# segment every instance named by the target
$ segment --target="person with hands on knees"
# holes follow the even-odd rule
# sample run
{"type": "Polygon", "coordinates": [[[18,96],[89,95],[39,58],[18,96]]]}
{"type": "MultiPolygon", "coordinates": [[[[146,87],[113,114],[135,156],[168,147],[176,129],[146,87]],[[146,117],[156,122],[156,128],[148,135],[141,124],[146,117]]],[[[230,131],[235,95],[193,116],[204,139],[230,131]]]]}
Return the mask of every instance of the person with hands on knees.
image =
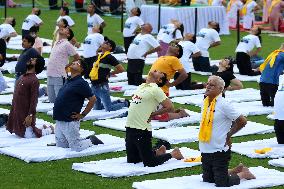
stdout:
{"type": "Polygon", "coordinates": [[[58,95],[55,101],[53,111],[53,118],[56,122],[55,135],[56,142],[56,146],[64,148],[71,148],[72,151],[81,151],[93,145],[104,144],[99,139],[92,135],[86,139],[80,138],[79,129],[80,131],[80,120],[84,118],[91,110],[96,100],[96,98],[93,94],[91,89],[86,81],[82,77],[84,74],[84,61],[80,59],[73,62],[67,66],[71,73],[71,78],[67,80],[67,81],[59,91],[58,95]],[[81,112],[86,97],[89,101],[85,109],[81,112]]]}
{"type": "Polygon", "coordinates": [[[228,167],[231,156],[231,137],[247,124],[246,118],[238,112],[236,110],[232,105],[221,96],[224,89],[225,83],[221,77],[217,76],[210,76],[207,84],[202,112],[202,117],[200,122],[199,141],[199,148],[201,152],[202,160],[202,176],[204,182],[215,183],[217,187],[227,187],[240,184],[240,179],[255,179],[255,177],[249,170],[249,169],[241,164],[234,169],[228,170],[228,167]]]}

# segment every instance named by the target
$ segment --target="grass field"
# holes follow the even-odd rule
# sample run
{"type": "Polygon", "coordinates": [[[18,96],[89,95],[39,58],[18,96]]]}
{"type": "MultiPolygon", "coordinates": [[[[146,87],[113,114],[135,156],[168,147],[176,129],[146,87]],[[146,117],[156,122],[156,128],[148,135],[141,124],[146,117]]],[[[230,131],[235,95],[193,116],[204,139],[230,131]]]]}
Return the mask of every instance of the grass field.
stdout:
{"type": "MultiPolygon", "coordinates": [[[[11,188],[15,189],[36,188],[64,188],[69,189],[84,188],[107,189],[111,188],[122,189],[131,188],[133,182],[139,181],[197,174],[201,174],[201,166],[196,167],[176,170],[167,172],[136,177],[112,179],[104,178],[91,174],[87,174],[71,170],[72,163],[77,162],[91,161],[115,157],[125,156],[125,152],[117,152],[79,158],[75,158],[55,161],[42,163],[32,163],[28,164],[20,160],[6,156],[0,154],[0,188],[7,189],[11,188]]],[[[234,51],[236,46],[236,32],[232,32],[231,35],[221,37],[222,41],[222,45],[209,51],[212,59],[219,59],[225,56],[234,55],[234,51]]],[[[45,21],[40,32],[40,36],[46,38],[52,38],[51,35],[54,29],[55,20],[57,19],[59,11],[51,11],[43,9],[41,18],[45,21]]],[[[118,44],[122,45],[122,35],[120,32],[120,19],[109,17],[104,17],[108,26],[104,29],[104,34],[115,40],[118,44]]],[[[235,166],[241,162],[248,166],[261,166],[284,171],[284,169],[272,167],[268,165],[268,159],[252,159],[233,153],[230,167],[235,166]]],[[[75,20],[76,24],[74,28],[75,34],[78,40],[82,42],[85,37],[86,31],[86,15],[82,13],[71,13],[71,17],[75,20]]],[[[282,40],[281,38],[273,37],[263,34],[263,48],[261,54],[264,58],[270,52],[279,47],[282,40]]],[[[17,20],[16,31],[20,33],[21,24],[23,20],[32,9],[28,7],[22,7],[24,8],[8,9],[8,16],[14,16],[17,20]]],[[[107,133],[124,138],[125,133],[95,126],[93,126],[91,121],[81,122],[81,128],[86,129],[93,130],[98,134],[103,133],[107,133]]],[[[238,142],[275,137],[275,134],[265,134],[263,135],[253,135],[234,138],[232,142],[238,142]]],[[[247,119],[253,121],[273,126],[273,121],[267,120],[265,116],[251,116],[247,119]]],[[[198,150],[198,144],[196,143],[186,143],[175,145],[180,147],[185,146],[198,150]]],[[[193,74],[193,80],[202,81],[206,81],[208,77],[193,74]]],[[[244,82],[244,87],[252,87],[258,89],[258,84],[255,82],[244,82]]],[[[176,104],[175,107],[184,107],[196,111],[200,111],[200,109],[193,106],[176,104]]],[[[52,118],[44,114],[37,114],[37,117],[53,122],[52,118]]],[[[8,50],[9,53],[21,53],[18,51],[8,50]]],[[[27,0],[19,0],[16,2],[32,2],[27,0]]],[[[42,0],[41,3],[46,5],[47,0],[42,0]]],[[[145,70],[145,74],[150,69],[148,65],[145,70]]],[[[4,11],[2,7],[0,10],[1,17],[4,11]]],[[[122,96],[122,93],[116,93],[115,96],[122,96]]],[[[284,188],[282,185],[274,188],[284,188]]],[[[11,108],[8,106],[0,106],[6,108],[11,108]]],[[[49,57],[46,53],[44,56],[49,57]]],[[[246,33],[242,33],[244,36],[246,33]]]]}

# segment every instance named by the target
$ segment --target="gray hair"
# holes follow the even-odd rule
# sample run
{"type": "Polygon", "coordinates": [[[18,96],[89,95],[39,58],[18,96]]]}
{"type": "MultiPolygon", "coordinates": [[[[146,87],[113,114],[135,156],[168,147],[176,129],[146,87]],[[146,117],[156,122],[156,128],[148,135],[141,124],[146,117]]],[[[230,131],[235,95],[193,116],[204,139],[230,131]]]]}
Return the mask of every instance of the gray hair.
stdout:
{"type": "Polygon", "coordinates": [[[215,80],[217,81],[217,85],[222,89],[223,92],[225,85],[225,84],[224,80],[220,77],[215,75],[211,75],[213,76],[210,76],[208,80],[210,79],[215,80]]]}

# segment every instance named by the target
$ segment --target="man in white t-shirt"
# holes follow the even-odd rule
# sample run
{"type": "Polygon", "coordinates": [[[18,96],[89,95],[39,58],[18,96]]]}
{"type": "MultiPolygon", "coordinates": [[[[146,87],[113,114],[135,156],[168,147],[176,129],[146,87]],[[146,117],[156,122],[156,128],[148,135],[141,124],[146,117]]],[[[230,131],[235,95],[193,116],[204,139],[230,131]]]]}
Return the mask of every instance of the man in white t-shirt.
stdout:
{"type": "Polygon", "coordinates": [[[70,29],[68,28],[61,28],[59,31],[59,40],[55,43],[50,55],[49,60],[47,67],[47,87],[49,102],[54,103],[58,93],[61,87],[63,86],[66,76],[65,66],[67,66],[69,62],[69,56],[73,57],[74,60],[78,60],[80,57],[77,53],[72,44],[66,39],[70,37],[70,29]]]}
{"type": "Polygon", "coordinates": [[[217,71],[218,67],[210,66],[209,55],[208,49],[214,47],[218,46],[221,44],[221,40],[219,36],[219,30],[220,32],[219,23],[212,21],[210,21],[207,28],[204,28],[199,31],[196,37],[196,44],[198,48],[199,48],[201,52],[201,56],[200,56],[196,58],[192,58],[194,69],[196,71],[208,72],[212,72],[217,71]]]}
{"type": "Polygon", "coordinates": [[[99,32],[101,32],[100,27],[101,26],[97,25],[92,28],[92,33],[89,34],[85,39],[83,45],[83,54],[85,62],[85,66],[87,66],[83,69],[87,70],[85,72],[85,78],[89,78],[89,74],[93,66],[93,65],[97,58],[97,52],[100,47],[104,42],[104,36],[99,32]]]}
{"type": "Polygon", "coordinates": [[[17,34],[14,28],[16,23],[15,18],[11,17],[9,17],[5,19],[4,23],[0,25],[0,67],[4,65],[6,58],[6,50],[7,48],[6,43],[10,37],[16,37],[17,35],[17,34]]]}
{"type": "Polygon", "coordinates": [[[223,79],[218,76],[210,76],[206,88],[204,103],[202,110],[202,116],[200,124],[199,139],[199,147],[202,158],[202,169],[203,173],[202,177],[204,182],[215,183],[217,187],[227,187],[240,184],[240,179],[255,179],[254,175],[245,167],[241,166],[241,168],[228,171],[228,167],[231,156],[231,137],[246,125],[247,121],[245,117],[238,112],[236,110],[226,99],[222,97],[222,92],[224,89],[225,83],[223,79]]]}
{"type": "Polygon", "coordinates": [[[92,32],[92,28],[97,25],[99,25],[101,29],[102,32],[103,30],[103,29],[106,25],[105,21],[97,14],[95,12],[95,8],[96,8],[94,4],[92,4],[92,3],[88,5],[87,12],[88,13],[87,16],[87,22],[88,30],[88,34],[91,34],[92,32]]]}
{"type": "Polygon", "coordinates": [[[278,90],[275,96],[274,101],[274,108],[275,116],[274,114],[275,121],[274,126],[275,132],[277,139],[278,144],[284,144],[284,99],[284,84],[283,82],[281,89],[278,90]]]}
{"type": "MultiPolygon", "coordinates": [[[[60,16],[58,18],[56,22],[57,23],[63,18],[67,20],[69,28],[70,27],[71,27],[75,25],[75,23],[71,17],[69,15],[69,11],[68,7],[61,7],[60,12],[60,16]]],[[[56,27],[58,27],[57,25],[56,27]]]]}
{"type": "Polygon", "coordinates": [[[145,60],[146,56],[152,53],[156,52],[160,50],[160,46],[158,42],[151,34],[153,28],[152,28],[151,24],[147,23],[143,25],[142,24],[141,30],[142,28],[142,32],[136,36],[131,44],[130,44],[127,55],[128,61],[127,74],[128,80],[128,84],[131,85],[135,85],[137,86],[141,84],[143,80],[142,81],[142,76],[145,63],[145,60]]]}
{"type": "Polygon", "coordinates": [[[231,28],[236,28],[237,20],[237,14],[238,10],[240,10],[242,8],[243,4],[240,0],[230,0],[227,6],[227,17],[230,29],[231,28]]]}
{"type": "Polygon", "coordinates": [[[24,36],[29,34],[29,31],[31,27],[35,26],[39,26],[43,24],[43,22],[40,18],[41,10],[38,8],[33,8],[31,14],[27,16],[23,22],[22,27],[22,37],[24,37],[24,36]]]}
{"type": "Polygon", "coordinates": [[[252,28],[253,26],[253,24],[255,20],[255,16],[254,12],[258,10],[259,9],[260,9],[259,5],[257,5],[257,3],[255,1],[251,0],[242,0],[242,1],[244,4],[243,8],[241,9],[241,13],[243,17],[243,28],[248,30],[252,28]]]}
{"type": "MultiPolygon", "coordinates": [[[[188,33],[184,35],[184,40],[180,41],[178,44],[182,46],[183,50],[183,55],[180,59],[181,62],[187,74],[187,78],[182,82],[180,84],[176,85],[176,89],[187,90],[197,89],[204,88],[204,85],[202,84],[192,84],[191,81],[191,76],[190,67],[191,61],[189,60],[193,57],[199,57],[201,54],[200,50],[197,47],[194,42],[196,41],[196,39],[194,35],[188,33]]],[[[178,78],[179,74],[180,73],[176,72],[174,79],[178,78]]]]}

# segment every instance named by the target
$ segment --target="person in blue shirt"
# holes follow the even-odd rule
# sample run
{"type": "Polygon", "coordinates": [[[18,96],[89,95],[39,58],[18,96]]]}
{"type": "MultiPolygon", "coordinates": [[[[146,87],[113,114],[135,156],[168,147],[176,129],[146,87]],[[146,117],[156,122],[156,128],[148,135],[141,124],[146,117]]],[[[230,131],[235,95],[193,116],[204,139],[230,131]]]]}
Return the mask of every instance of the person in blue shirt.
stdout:
{"type": "Polygon", "coordinates": [[[267,57],[265,61],[260,67],[261,74],[259,86],[260,86],[260,93],[263,106],[274,106],[274,98],[278,88],[279,82],[279,76],[283,73],[284,67],[284,43],[282,43],[280,48],[279,49],[274,51],[267,57]]]}
{"type": "Polygon", "coordinates": [[[90,112],[94,105],[96,98],[93,94],[91,89],[86,81],[82,77],[84,74],[84,68],[82,60],[77,60],[67,66],[71,72],[71,76],[59,91],[58,95],[55,101],[53,111],[53,118],[56,122],[55,135],[56,142],[56,146],[64,148],[70,148],[74,151],[81,151],[95,144],[103,144],[100,140],[93,135],[88,139],[84,139],[80,138],[79,130],[80,128],[80,120],[86,116],[90,112]],[[86,97],[89,101],[85,109],[81,112],[86,97]]]}

